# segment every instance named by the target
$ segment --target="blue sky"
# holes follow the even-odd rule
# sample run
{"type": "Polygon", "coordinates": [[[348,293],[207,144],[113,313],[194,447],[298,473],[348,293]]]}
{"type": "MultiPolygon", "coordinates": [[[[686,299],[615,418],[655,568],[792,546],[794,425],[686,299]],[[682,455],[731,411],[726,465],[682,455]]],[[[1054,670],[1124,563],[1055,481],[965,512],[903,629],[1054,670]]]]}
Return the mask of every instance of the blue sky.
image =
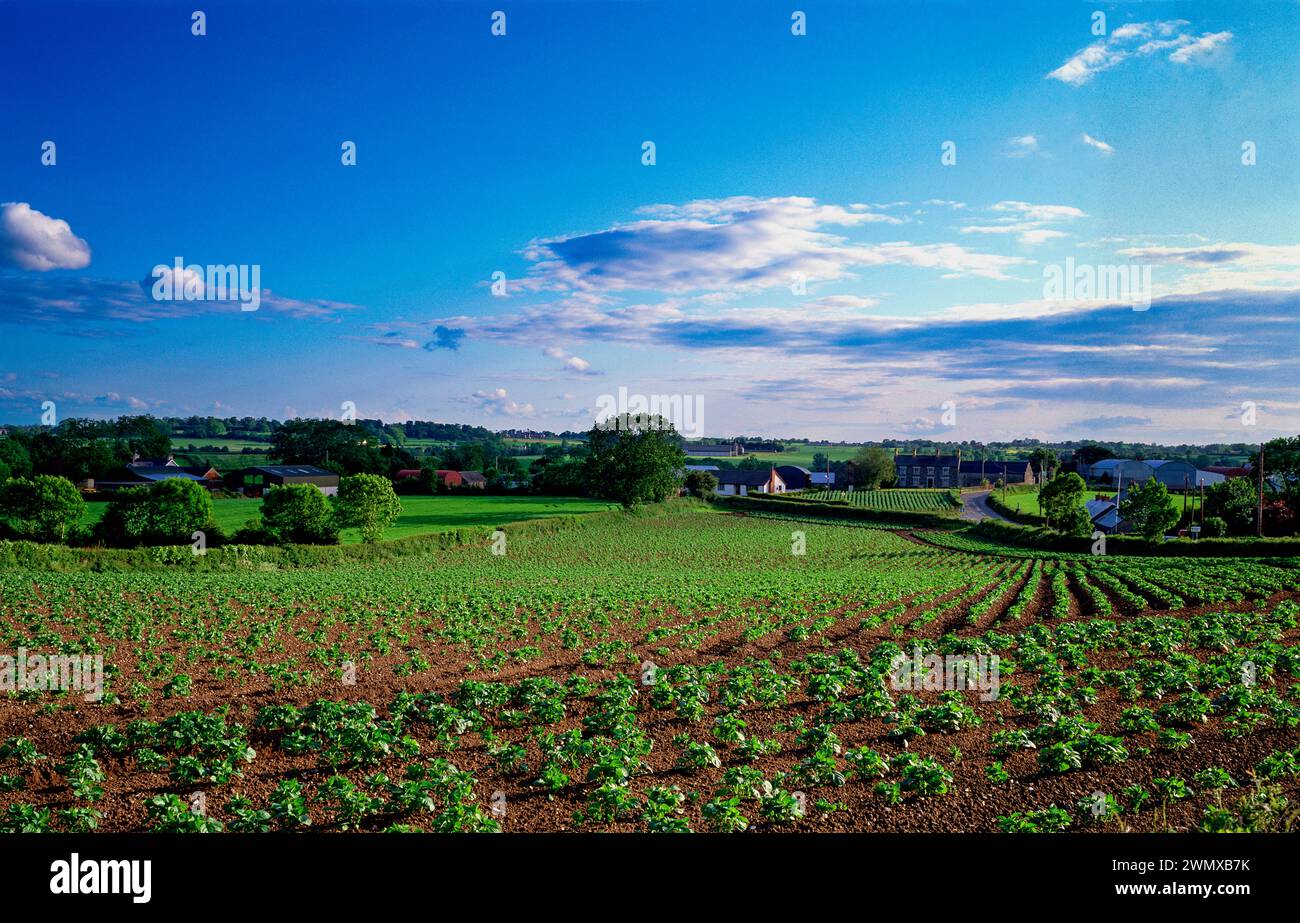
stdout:
{"type": "Polygon", "coordinates": [[[346,400],[364,417],[435,419],[558,430],[588,426],[600,394],[698,395],[707,432],[836,438],[1124,438],[1163,442],[1247,440],[1300,431],[1300,126],[1300,3],[1097,3],[495,3],[205,4],[207,35],[191,35],[191,3],[0,4],[7,49],[0,126],[0,419],[36,423],[42,401],[55,400],[61,416],[132,412],[334,416],[346,400]],[[180,257],[188,264],[256,264],[262,290],[256,312],[226,301],[157,301],[151,271],[180,257]],[[1043,271],[1070,266],[1148,267],[1150,308],[1109,291],[1049,297],[1043,271]],[[356,142],[356,166],[341,164],[342,142],[356,142]],[[806,35],[791,34],[793,9],[806,13],[806,35]],[[56,165],[42,165],[42,142],[56,142],[56,165]],[[491,34],[496,9],[506,12],[506,35],[491,34]],[[642,164],[643,141],[655,142],[655,165],[642,164]],[[1253,428],[1242,424],[1243,401],[1256,406],[1253,428]],[[1106,14],[1104,34],[1094,34],[1093,9],[1106,14]]]}

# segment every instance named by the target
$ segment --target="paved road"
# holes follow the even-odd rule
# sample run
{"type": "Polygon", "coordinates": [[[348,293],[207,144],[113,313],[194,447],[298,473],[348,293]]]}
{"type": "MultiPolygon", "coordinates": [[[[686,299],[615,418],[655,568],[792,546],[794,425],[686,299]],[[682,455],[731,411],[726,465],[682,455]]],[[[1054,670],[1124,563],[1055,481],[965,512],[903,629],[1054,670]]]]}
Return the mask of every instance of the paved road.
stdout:
{"type": "Polygon", "coordinates": [[[988,502],[990,490],[974,492],[962,492],[963,507],[959,514],[960,518],[965,520],[976,521],[987,519],[993,519],[1005,522],[1009,520],[992,509],[988,502]]]}

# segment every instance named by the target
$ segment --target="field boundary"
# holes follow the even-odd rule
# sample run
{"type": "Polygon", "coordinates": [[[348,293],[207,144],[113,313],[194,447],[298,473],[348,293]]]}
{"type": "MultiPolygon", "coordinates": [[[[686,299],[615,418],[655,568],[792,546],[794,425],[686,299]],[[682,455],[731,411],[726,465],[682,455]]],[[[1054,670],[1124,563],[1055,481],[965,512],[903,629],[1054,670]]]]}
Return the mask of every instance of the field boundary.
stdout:
{"type": "Polygon", "coordinates": [[[26,541],[0,540],[0,570],[44,570],[53,572],[176,569],[207,571],[296,569],[400,559],[487,541],[498,528],[512,536],[550,533],[579,527],[595,518],[640,517],[663,515],[692,507],[702,507],[698,500],[673,500],[660,508],[643,507],[630,511],[621,509],[562,515],[459,528],[389,540],[373,544],[299,545],[226,545],[210,548],[203,554],[194,554],[190,545],[152,546],[133,548],[83,548],[26,541]]]}
{"type": "Polygon", "coordinates": [[[881,523],[921,527],[952,528],[961,521],[954,516],[935,513],[872,509],[834,502],[824,503],[808,500],[760,499],[756,497],[716,496],[711,501],[715,506],[731,509],[788,513],[793,515],[817,518],[851,520],[866,523],[881,523]]]}
{"type": "MultiPolygon", "coordinates": [[[[1141,537],[1129,535],[1106,535],[1106,554],[1161,557],[1300,557],[1300,539],[1282,538],[1210,538],[1188,541],[1149,542],[1141,537]]],[[[1086,554],[1091,552],[1093,541],[1090,537],[1064,535],[1036,526],[1024,526],[990,520],[985,520],[968,528],[969,534],[1018,548],[1086,554]]]]}

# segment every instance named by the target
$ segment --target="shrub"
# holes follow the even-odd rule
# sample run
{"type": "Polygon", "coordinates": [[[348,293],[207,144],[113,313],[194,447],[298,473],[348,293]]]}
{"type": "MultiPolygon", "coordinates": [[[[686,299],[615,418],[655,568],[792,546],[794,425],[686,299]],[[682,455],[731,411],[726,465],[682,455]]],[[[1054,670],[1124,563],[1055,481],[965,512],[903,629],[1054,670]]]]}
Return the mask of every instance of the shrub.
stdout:
{"type": "Polygon", "coordinates": [[[292,484],[273,487],[266,494],[261,513],[264,530],[279,544],[335,544],[338,540],[338,526],[327,498],[317,487],[309,484],[292,484]]]}
{"type": "Polygon", "coordinates": [[[1205,519],[1202,525],[1201,534],[1203,537],[1212,538],[1225,537],[1228,531],[1228,524],[1222,517],[1212,516],[1205,519]]]}
{"type": "Polygon", "coordinates": [[[133,547],[141,545],[173,545],[190,543],[194,532],[200,530],[216,531],[212,521],[213,506],[208,490],[197,482],[176,478],[170,478],[146,487],[134,487],[119,491],[110,502],[97,529],[98,538],[106,544],[117,547],[133,547]]]}

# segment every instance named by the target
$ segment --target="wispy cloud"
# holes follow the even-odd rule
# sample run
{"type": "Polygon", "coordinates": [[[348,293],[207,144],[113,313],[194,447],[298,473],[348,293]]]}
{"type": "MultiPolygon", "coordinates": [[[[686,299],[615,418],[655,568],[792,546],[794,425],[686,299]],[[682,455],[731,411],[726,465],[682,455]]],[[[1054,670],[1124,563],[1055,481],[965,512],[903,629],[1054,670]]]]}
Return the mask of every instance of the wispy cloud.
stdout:
{"type": "Polygon", "coordinates": [[[962,234],[1014,235],[1023,244],[1031,246],[1066,236],[1067,232],[1048,226],[1087,217],[1086,213],[1076,207],[1063,205],[1037,204],[1006,199],[990,207],[989,223],[970,224],[959,228],[962,234]]]}
{"type": "Polygon", "coordinates": [[[1132,58],[1147,57],[1165,52],[1169,61],[1179,65],[1206,64],[1233,39],[1233,34],[1227,31],[1197,35],[1187,30],[1188,22],[1184,20],[1168,20],[1126,24],[1114,30],[1106,37],[1077,51],[1058,68],[1048,73],[1045,77],[1073,86],[1081,86],[1091,81],[1099,74],[1109,70],[1132,58]]]}
{"type": "Polygon", "coordinates": [[[1081,137],[1083,143],[1095,149],[1105,156],[1113,155],[1115,152],[1113,147],[1104,141],[1096,138],[1087,133],[1083,133],[1081,137]]]}
{"type": "Polygon", "coordinates": [[[591,232],[534,240],[522,253],[532,264],[527,282],[536,290],[561,291],[607,298],[612,294],[632,290],[685,294],[715,291],[746,292],[789,286],[795,277],[811,282],[841,280],[866,267],[894,265],[943,270],[950,275],[1005,279],[1009,268],[1021,262],[1020,258],[974,252],[954,244],[917,244],[906,241],[865,242],[853,240],[829,229],[899,224],[900,220],[860,204],[844,206],[821,204],[807,197],[766,198],[735,197],[692,201],[681,205],[653,205],[640,211],[652,217],[591,232]]]}
{"type": "MultiPolygon", "coordinates": [[[[117,335],[130,325],[207,315],[241,315],[240,304],[232,301],[214,301],[155,300],[136,282],[92,279],[0,274],[0,302],[6,309],[0,313],[0,322],[53,325],[58,332],[70,335],[99,337],[117,335]]],[[[259,311],[244,314],[249,319],[271,316],[330,321],[360,308],[356,305],[324,299],[295,299],[262,289],[259,311]]]]}
{"type": "Polygon", "coordinates": [[[1009,138],[1007,144],[1007,157],[1020,158],[1028,156],[1039,151],[1039,143],[1036,136],[1030,134],[1009,138]]]}

